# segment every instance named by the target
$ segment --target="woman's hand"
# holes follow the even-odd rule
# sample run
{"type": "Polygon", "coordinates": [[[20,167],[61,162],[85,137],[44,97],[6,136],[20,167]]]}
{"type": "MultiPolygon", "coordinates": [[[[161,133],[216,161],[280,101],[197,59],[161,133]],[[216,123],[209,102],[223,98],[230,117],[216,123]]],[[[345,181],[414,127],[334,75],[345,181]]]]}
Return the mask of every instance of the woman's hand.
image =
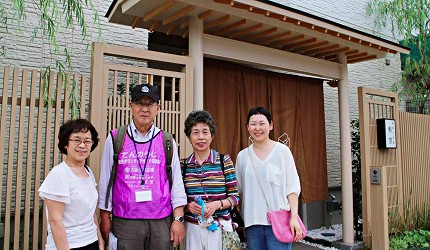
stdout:
{"type": "Polygon", "coordinates": [[[290,227],[292,235],[296,236],[294,238],[295,243],[301,239],[303,232],[297,219],[298,218],[293,216],[290,221],[290,227]]]}
{"type": "Polygon", "coordinates": [[[204,216],[206,219],[213,215],[218,208],[220,208],[220,202],[218,201],[213,201],[206,203],[204,214],[204,216]]]}
{"type": "Polygon", "coordinates": [[[193,201],[187,204],[187,205],[189,212],[191,212],[193,214],[197,215],[201,215],[201,206],[196,203],[196,202],[193,201]]]}

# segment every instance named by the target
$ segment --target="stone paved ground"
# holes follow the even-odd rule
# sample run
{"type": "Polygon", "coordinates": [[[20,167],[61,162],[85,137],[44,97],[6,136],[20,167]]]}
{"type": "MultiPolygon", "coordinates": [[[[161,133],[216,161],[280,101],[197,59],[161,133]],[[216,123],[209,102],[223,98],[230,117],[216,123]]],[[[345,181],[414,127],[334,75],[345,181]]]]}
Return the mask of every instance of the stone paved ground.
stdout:
{"type": "Polygon", "coordinates": [[[297,242],[298,243],[293,243],[293,245],[292,249],[297,250],[306,250],[319,249],[321,249],[310,245],[308,245],[303,243],[297,242]]]}

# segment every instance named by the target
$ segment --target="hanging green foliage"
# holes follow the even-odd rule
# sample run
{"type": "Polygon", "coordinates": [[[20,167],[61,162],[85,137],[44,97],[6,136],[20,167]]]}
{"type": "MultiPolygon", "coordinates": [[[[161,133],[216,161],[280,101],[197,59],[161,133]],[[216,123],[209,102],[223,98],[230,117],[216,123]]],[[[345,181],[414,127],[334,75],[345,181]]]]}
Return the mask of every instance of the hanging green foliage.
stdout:
{"type": "Polygon", "coordinates": [[[378,28],[386,27],[388,23],[391,24],[393,35],[401,40],[404,45],[414,49],[415,52],[405,56],[404,60],[402,76],[401,80],[393,85],[393,90],[399,92],[401,98],[410,100],[414,106],[418,107],[418,113],[425,113],[425,104],[430,94],[430,53],[428,44],[430,36],[430,0],[371,0],[367,7],[367,14],[376,17],[375,26],[378,28]]]}
{"type": "MultiPolygon", "coordinates": [[[[84,11],[87,9],[91,10],[92,16],[92,22],[97,25],[99,40],[101,40],[101,32],[99,15],[94,6],[93,0],[38,0],[32,2],[24,0],[11,0],[12,12],[7,12],[4,3],[0,3],[0,22],[7,32],[12,32],[12,30],[8,30],[8,26],[15,22],[19,25],[26,20],[26,15],[27,11],[37,9],[37,13],[39,21],[33,28],[29,41],[33,43],[35,39],[40,37],[47,41],[51,50],[51,54],[65,57],[64,61],[57,59],[55,61],[55,69],[67,88],[75,89],[75,80],[69,81],[65,73],[73,71],[73,66],[69,46],[74,45],[69,43],[61,47],[58,42],[58,35],[62,32],[68,32],[74,34],[75,27],[79,27],[81,40],[87,42],[87,51],[90,47],[91,41],[88,40],[88,25],[84,11]]],[[[43,84],[45,104],[49,105],[48,92],[50,75],[52,71],[50,66],[47,66],[44,71],[43,79],[43,84]]],[[[71,90],[69,107],[71,111],[72,118],[77,118],[79,113],[79,105],[71,90]]],[[[0,37],[0,56],[5,53],[2,37],[0,37]]]]}

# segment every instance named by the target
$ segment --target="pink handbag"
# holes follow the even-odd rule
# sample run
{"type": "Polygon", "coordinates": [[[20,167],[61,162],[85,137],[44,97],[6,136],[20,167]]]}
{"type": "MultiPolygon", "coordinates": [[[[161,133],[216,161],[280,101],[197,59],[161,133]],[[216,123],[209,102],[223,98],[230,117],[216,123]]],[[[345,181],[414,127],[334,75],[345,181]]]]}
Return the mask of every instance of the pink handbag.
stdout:
{"type": "MultiPolygon", "coordinates": [[[[292,235],[290,227],[291,213],[290,211],[284,210],[271,211],[265,195],[264,190],[257,175],[256,176],[257,180],[260,187],[262,191],[266,204],[268,212],[266,214],[268,222],[272,225],[272,230],[277,240],[284,243],[289,243],[294,242],[294,235],[292,235]]],[[[297,219],[300,226],[302,230],[302,234],[301,239],[306,238],[307,231],[302,221],[298,215],[297,219]]],[[[250,153],[249,146],[248,149],[248,153],[251,160],[251,164],[254,171],[256,173],[254,164],[252,160],[252,157],[250,153]]]]}
{"type": "MultiPolygon", "coordinates": [[[[290,225],[291,216],[291,212],[286,210],[279,210],[277,211],[271,211],[267,212],[267,218],[269,222],[272,226],[272,230],[277,240],[281,242],[287,243],[294,242],[294,236],[291,232],[290,225]]],[[[301,239],[305,238],[307,234],[307,230],[299,216],[297,219],[303,232],[302,233],[301,239]]]]}

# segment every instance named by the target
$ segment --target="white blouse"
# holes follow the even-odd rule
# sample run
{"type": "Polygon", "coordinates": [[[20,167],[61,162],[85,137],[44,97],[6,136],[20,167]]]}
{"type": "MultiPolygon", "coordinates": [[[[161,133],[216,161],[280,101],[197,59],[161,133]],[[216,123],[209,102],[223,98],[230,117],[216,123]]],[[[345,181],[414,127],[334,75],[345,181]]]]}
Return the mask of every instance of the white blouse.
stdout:
{"type": "MultiPolygon", "coordinates": [[[[95,179],[92,171],[88,168],[88,178],[80,178],[76,176],[67,164],[64,161],[53,168],[45,179],[39,190],[39,196],[43,199],[48,199],[64,203],[63,222],[70,248],[78,248],[92,243],[98,240],[97,235],[97,227],[94,221],[94,213],[96,208],[98,195],[97,192],[95,179]]],[[[48,233],[46,249],[56,249],[51,229],[48,222],[48,233]]],[[[47,208],[47,218],[49,212],[47,208]]]]}
{"type": "Polygon", "coordinates": [[[293,157],[289,148],[283,144],[277,142],[272,150],[265,160],[260,160],[254,152],[253,145],[240,151],[237,157],[236,167],[236,171],[239,193],[242,194],[242,207],[241,214],[245,223],[245,227],[256,225],[270,225],[266,218],[267,206],[265,200],[265,196],[271,210],[291,210],[286,196],[292,193],[300,195],[300,182],[293,157]],[[254,162],[255,172],[252,165],[251,160],[254,162]],[[264,189],[264,196],[262,189],[264,189]]]}

